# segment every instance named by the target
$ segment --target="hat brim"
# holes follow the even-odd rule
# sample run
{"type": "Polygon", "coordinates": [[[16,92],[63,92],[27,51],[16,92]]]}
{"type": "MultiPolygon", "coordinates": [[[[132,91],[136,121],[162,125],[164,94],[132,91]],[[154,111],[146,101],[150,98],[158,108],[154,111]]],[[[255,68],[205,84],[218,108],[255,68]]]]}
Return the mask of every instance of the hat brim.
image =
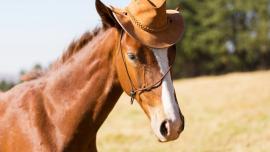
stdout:
{"type": "Polygon", "coordinates": [[[116,8],[112,8],[113,14],[120,25],[128,34],[142,43],[147,46],[154,48],[166,48],[171,46],[178,42],[181,38],[183,34],[184,30],[184,23],[183,18],[178,11],[174,10],[168,10],[166,11],[168,19],[168,25],[164,30],[156,32],[148,32],[139,27],[131,18],[125,10],[120,9],[116,8]]]}

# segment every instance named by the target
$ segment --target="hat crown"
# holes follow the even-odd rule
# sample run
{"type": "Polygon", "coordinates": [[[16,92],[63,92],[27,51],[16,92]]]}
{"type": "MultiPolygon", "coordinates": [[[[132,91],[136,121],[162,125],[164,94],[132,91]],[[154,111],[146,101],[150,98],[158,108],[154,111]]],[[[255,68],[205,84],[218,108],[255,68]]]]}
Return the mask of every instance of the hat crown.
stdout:
{"type": "MultiPolygon", "coordinates": [[[[166,2],[166,0],[147,0],[150,4],[157,8],[159,8],[165,4],[166,2]]],[[[138,1],[139,0],[137,0],[137,1],[138,1]]]]}
{"type": "Polygon", "coordinates": [[[132,0],[130,4],[128,5],[127,10],[133,21],[138,23],[140,26],[144,26],[146,28],[153,29],[151,30],[156,31],[161,30],[166,27],[167,23],[166,4],[166,0],[132,0]]]}

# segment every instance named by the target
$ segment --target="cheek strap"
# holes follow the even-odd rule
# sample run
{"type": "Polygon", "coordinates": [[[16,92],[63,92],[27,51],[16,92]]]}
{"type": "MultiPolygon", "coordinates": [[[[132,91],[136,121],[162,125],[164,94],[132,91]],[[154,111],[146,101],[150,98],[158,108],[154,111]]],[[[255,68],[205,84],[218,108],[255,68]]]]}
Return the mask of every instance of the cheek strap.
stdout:
{"type": "MultiPolygon", "coordinates": [[[[162,83],[167,74],[171,71],[172,65],[170,65],[168,70],[167,71],[160,79],[160,80],[150,85],[141,87],[140,88],[136,88],[132,80],[129,72],[128,69],[126,61],[124,55],[121,45],[121,41],[123,36],[123,29],[121,32],[119,43],[119,49],[121,54],[125,69],[126,72],[131,86],[131,91],[130,89],[129,95],[131,98],[131,104],[133,104],[136,96],[139,91],[140,93],[140,94],[144,92],[147,92],[160,86],[161,86],[162,83]]],[[[144,76],[145,78],[145,74],[144,72],[144,76]]]]}

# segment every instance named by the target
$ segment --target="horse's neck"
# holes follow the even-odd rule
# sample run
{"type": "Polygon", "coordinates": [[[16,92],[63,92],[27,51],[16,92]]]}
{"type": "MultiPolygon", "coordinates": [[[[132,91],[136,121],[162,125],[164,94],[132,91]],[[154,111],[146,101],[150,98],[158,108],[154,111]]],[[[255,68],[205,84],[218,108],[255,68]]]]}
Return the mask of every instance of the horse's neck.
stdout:
{"type": "Polygon", "coordinates": [[[106,118],[120,96],[122,92],[122,90],[117,79],[113,56],[114,56],[116,48],[118,34],[116,30],[110,29],[95,38],[80,51],[71,58],[61,67],[56,71],[48,75],[48,83],[44,93],[47,98],[46,106],[48,110],[48,114],[57,128],[56,135],[63,137],[63,144],[67,144],[72,142],[87,141],[90,139],[83,140],[84,138],[88,138],[95,135],[100,126],[106,118]]]}

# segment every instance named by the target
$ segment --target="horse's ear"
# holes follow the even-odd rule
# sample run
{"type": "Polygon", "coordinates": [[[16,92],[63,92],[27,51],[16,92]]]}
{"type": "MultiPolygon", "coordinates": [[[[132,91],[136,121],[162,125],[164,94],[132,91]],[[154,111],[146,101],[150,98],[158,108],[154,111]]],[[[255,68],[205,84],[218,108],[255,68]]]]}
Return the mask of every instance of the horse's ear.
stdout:
{"type": "Polygon", "coordinates": [[[103,26],[105,27],[103,28],[116,27],[120,27],[120,26],[114,16],[111,9],[104,4],[99,0],[96,0],[95,5],[96,5],[96,9],[101,18],[103,26]]]}

